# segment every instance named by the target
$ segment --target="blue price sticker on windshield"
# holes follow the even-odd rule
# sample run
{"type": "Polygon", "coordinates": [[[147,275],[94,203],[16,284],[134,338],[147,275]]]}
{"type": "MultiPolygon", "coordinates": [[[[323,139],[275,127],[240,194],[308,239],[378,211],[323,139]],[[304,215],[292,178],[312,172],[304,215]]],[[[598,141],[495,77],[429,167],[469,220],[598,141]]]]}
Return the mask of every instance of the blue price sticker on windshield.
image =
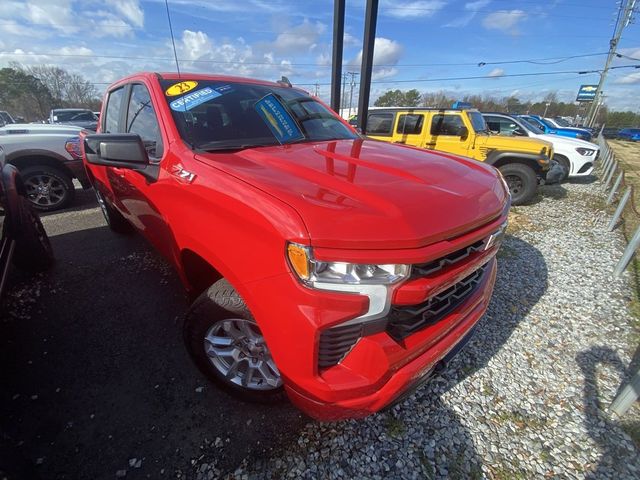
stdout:
{"type": "Polygon", "coordinates": [[[294,119],[287,111],[277,97],[272,94],[268,94],[255,104],[255,109],[268,126],[276,138],[281,144],[303,139],[305,138],[302,132],[294,119]]]}

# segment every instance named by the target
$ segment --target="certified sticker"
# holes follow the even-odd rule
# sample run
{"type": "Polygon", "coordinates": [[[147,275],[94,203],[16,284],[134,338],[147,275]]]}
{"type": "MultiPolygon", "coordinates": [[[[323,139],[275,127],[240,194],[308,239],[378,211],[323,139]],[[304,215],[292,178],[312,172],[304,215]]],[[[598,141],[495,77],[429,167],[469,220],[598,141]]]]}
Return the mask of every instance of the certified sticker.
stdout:
{"type": "Polygon", "coordinates": [[[205,87],[187,94],[171,102],[170,105],[171,109],[175,111],[186,111],[217,97],[221,96],[221,93],[210,87],[205,87]]]}
{"type": "Polygon", "coordinates": [[[199,84],[195,81],[182,81],[171,86],[167,88],[165,92],[166,96],[174,96],[186,93],[194,88],[199,84]]]}

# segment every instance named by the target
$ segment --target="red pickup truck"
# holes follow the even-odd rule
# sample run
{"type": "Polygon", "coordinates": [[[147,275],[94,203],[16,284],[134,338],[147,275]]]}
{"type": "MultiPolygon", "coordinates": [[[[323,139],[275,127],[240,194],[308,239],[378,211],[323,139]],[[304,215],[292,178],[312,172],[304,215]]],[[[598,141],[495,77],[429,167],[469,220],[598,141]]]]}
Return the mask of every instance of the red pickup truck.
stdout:
{"type": "Polygon", "coordinates": [[[193,301],[183,326],[186,346],[199,368],[222,388],[245,399],[268,402],[285,396],[315,419],[362,418],[400,399],[462,345],[487,307],[495,281],[496,255],[506,224],[510,201],[507,187],[496,170],[473,160],[363,138],[323,103],[287,83],[208,75],[140,73],[113,83],[106,93],[97,134],[84,136],[84,163],[108,224],[114,231],[138,230],[174,265],[193,301]]]}

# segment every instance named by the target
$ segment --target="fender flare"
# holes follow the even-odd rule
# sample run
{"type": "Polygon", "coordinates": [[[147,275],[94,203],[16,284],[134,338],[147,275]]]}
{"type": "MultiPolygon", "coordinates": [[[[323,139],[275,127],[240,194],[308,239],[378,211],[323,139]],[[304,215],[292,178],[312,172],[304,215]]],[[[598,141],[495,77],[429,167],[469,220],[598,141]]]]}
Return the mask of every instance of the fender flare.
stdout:
{"type": "Polygon", "coordinates": [[[530,166],[537,174],[542,173],[542,168],[537,161],[542,158],[540,154],[535,154],[522,152],[504,151],[500,151],[494,150],[488,154],[485,163],[495,166],[505,160],[509,163],[514,163],[513,160],[516,160],[516,162],[530,166]]]}

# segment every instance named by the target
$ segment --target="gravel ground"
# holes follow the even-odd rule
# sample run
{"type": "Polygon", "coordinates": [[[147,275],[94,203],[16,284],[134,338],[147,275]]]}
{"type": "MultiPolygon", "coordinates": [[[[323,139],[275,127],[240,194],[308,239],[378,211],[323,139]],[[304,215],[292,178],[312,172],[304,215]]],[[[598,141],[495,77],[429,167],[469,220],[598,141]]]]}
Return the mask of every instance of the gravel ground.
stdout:
{"type": "MultiPolygon", "coordinates": [[[[442,373],[393,410],[361,420],[338,423],[307,423],[296,440],[268,459],[246,459],[228,478],[490,478],[498,479],[537,478],[640,478],[640,451],[631,438],[603,412],[623,379],[628,378],[627,369],[639,341],[627,308],[632,298],[629,278],[614,280],[610,274],[624,246],[619,234],[608,233],[598,208],[602,203],[601,187],[591,179],[543,188],[544,196],[534,205],[514,209],[509,234],[499,255],[499,271],[494,297],[473,341],[442,373]]],[[[202,464],[195,466],[196,478],[211,478],[215,458],[204,458],[202,464]]]]}

